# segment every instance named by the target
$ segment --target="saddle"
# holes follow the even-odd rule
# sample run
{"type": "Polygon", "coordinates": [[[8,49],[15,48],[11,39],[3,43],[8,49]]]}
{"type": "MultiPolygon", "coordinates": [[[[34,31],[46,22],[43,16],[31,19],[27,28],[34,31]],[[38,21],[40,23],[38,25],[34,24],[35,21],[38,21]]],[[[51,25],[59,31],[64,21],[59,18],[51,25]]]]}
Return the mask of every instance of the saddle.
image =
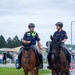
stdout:
{"type": "Polygon", "coordinates": [[[31,44],[30,46],[30,44],[26,44],[22,43],[23,47],[24,50],[29,51],[30,49],[31,44]]]}
{"type": "Polygon", "coordinates": [[[39,57],[38,56],[38,52],[39,51],[35,50],[35,48],[30,45],[32,44],[26,44],[22,43],[23,47],[22,46],[23,50],[29,51],[31,48],[35,54],[38,59],[39,57]]]}

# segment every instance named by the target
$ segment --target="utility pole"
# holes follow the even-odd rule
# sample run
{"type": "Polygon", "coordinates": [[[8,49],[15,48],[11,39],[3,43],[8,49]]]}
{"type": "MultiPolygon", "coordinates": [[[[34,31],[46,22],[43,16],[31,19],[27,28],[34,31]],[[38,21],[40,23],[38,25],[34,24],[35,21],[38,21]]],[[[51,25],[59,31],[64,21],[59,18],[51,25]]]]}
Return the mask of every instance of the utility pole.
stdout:
{"type": "Polygon", "coordinates": [[[72,28],[73,22],[75,22],[75,21],[72,21],[71,22],[71,51],[72,49],[72,43],[73,45],[72,40],[72,28]]]}

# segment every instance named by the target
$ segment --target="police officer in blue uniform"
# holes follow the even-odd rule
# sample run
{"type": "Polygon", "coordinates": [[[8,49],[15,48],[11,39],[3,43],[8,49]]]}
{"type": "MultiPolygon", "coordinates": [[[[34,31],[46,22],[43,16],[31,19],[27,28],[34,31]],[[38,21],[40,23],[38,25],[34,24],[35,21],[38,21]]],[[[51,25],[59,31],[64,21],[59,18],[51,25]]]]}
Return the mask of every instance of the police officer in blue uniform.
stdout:
{"type": "MultiPolygon", "coordinates": [[[[25,44],[30,46],[31,48],[35,50],[35,52],[37,55],[38,61],[39,59],[40,64],[39,68],[43,68],[43,57],[41,53],[40,53],[38,49],[39,46],[39,49],[43,49],[41,48],[40,39],[38,33],[37,34],[34,30],[35,26],[33,23],[31,23],[28,25],[29,31],[25,33],[22,41],[23,46],[25,46],[25,44]],[[36,41],[38,43],[38,47],[36,45],[36,41]]],[[[21,61],[22,53],[22,49],[20,49],[20,51],[18,55],[18,62],[16,64],[16,68],[19,69],[21,68],[21,61]]]]}
{"type": "MultiPolygon", "coordinates": [[[[64,43],[65,43],[68,38],[67,35],[66,31],[65,31],[62,29],[63,25],[63,23],[62,22],[58,22],[55,24],[56,26],[57,31],[54,33],[53,38],[58,39],[62,42],[61,45],[61,47],[64,52],[66,56],[68,66],[70,67],[71,57],[70,53],[64,43]]],[[[49,54],[48,56],[48,60],[49,66],[46,68],[51,69],[51,67],[49,59],[49,54]]]]}

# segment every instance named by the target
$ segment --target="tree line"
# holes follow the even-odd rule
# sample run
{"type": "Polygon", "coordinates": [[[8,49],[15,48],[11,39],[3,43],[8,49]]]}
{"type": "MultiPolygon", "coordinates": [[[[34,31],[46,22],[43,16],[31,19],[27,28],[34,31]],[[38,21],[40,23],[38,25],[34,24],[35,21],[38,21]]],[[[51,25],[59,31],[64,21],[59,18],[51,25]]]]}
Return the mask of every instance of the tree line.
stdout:
{"type": "Polygon", "coordinates": [[[0,48],[12,48],[17,47],[22,45],[20,40],[19,39],[17,35],[16,35],[12,40],[10,36],[6,41],[3,35],[0,35],[0,48]]]}
{"type": "Polygon", "coordinates": [[[74,43],[71,47],[71,44],[66,44],[66,45],[68,49],[72,47],[72,50],[75,50],[75,45],[74,43]]]}
{"type": "MultiPolygon", "coordinates": [[[[20,41],[17,35],[16,35],[12,40],[10,36],[6,41],[3,35],[0,35],[0,48],[12,48],[17,47],[22,45],[21,43],[21,39],[20,41]]],[[[70,44],[66,44],[67,48],[70,48],[71,46],[70,44]]],[[[75,45],[72,45],[72,50],[73,49],[75,49],[75,45]]]]}

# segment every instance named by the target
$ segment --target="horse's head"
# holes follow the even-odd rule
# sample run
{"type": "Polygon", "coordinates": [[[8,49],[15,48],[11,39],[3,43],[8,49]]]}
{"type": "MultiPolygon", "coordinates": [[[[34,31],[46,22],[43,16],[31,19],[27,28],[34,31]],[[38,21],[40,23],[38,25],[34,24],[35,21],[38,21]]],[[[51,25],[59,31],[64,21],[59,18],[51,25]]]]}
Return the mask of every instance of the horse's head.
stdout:
{"type": "Polygon", "coordinates": [[[60,40],[55,38],[51,36],[51,38],[50,49],[52,52],[59,53],[61,49],[59,48],[61,48],[61,44],[60,40]]]}

